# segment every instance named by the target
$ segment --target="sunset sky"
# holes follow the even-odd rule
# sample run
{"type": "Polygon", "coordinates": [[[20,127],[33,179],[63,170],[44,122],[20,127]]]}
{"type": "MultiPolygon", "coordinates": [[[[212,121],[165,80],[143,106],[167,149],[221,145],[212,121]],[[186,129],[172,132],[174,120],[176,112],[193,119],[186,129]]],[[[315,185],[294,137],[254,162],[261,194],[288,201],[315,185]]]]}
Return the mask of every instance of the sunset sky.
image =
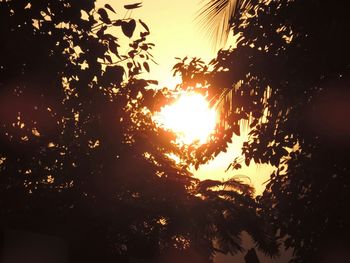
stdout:
{"type": "Polygon", "coordinates": [[[350,1],[342,0],[331,6],[324,1],[280,0],[130,0],[46,1],[0,0],[0,53],[0,188],[1,238],[0,263],[27,262],[67,263],[75,262],[242,263],[311,263],[346,263],[350,257],[350,219],[347,204],[350,199],[350,136],[350,51],[348,13],[350,1]]]}

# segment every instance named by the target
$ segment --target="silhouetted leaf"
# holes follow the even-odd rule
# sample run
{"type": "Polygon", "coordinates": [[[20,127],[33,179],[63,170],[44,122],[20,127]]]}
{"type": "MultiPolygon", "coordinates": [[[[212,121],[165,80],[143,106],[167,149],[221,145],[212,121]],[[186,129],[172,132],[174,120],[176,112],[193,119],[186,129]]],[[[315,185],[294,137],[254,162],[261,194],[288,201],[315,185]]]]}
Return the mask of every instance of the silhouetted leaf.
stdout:
{"type": "Polygon", "coordinates": [[[139,20],[139,21],[144,28],[145,28],[147,32],[151,32],[150,31],[147,25],[140,19],[139,20]]]}
{"type": "Polygon", "coordinates": [[[133,19],[129,20],[131,21],[125,22],[127,21],[122,21],[122,24],[121,25],[123,33],[128,37],[131,38],[133,34],[136,27],[136,21],[133,19]]]}
{"type": "Polygon", "coordinates": [[[143,65],[147,72],[150,72],[150,70],[149,66],[147,62],[144,62],[143,65]]]}
{"type": "Polygon", "coordinates": [[[119,56],[118,51],[118,47],[120,47],[120,46],[117,42],[113,41],[109,41],[109,48],[111,52],[117,56],[119,56]]]}
{"type": "Polygon", "coordinates": [[[142,6],[142,2],[140,2],[139,3],[124,5],[124,8],[129,10],[132,9],[140,8],[142,6]]]}
{"type": "Polygon", "coordinates": [[[101,8],[99,8],[97,12],[100,15],[101,21],[107,24],[110,24],[111,22],[107,13],[105,9],[101,8]]]}
{"type": "Polygon", "coordinates": [[[121,26],[123,21],[119,19],[117,20],[112,24],[116,26],[121,26]]]}
{"type": "Polygon", "coordinates": [[[109,63],[112,63],[112,60],[110,56],[108,55],[106,55],[105,58],[109,63]]]}
{"type": "Polygon", "coordinates": [[[113,7],[108,4],[105,4],[105,8],[106,8],[114,13],[116,13],[114,9],[112,8],[113,7]]]}
{"type": "Polygon", "coordinates": [[[119,84],[122,82],[124,73],[124,68],[120,66],[107,66],[105,71],[103,75],[103,81],[108,84],[119,84]]]}
{"type": "Polygon", "coordinates": [[[107,26],[103,25],[105,26],[103,26],[97,31],[96,35],[100,38],[102,38],[104,35],[104,33],[107,28],[107,26]]]}

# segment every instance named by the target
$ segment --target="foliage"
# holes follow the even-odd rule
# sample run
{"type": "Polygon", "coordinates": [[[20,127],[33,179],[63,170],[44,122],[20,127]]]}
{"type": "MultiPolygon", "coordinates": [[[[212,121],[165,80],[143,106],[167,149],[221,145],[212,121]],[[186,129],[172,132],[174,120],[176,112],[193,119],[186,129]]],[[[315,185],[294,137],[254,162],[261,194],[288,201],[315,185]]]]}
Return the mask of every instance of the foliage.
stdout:
{"type": "Polygon", "coordinates": [[[262,1],[243,1],[236,16],[232,18],[233,30],[237,38],[237,47],[219,51],[217,56],[208,66],[195,60],[181,62],[175,66],[175,72],[182,74],[184,85],[201,86],[207,90],[208,96],[222,113],[222,128],[214,143],[198,154],[196,162],[211,158],[227,147],[233,133],[239,134],[239,125],[244,121],[248,122],[250,127],[249,139],[243,146],[242,151],[247,165],[253,160],[257,163],[268,163],[276,167],[277,171],[272,174],[264,194],[258,199],[265,207],[265,214],[278,233],[285,246],[294,248],[294,262],[314,262],[324,255],[332,243],[347,247],[349,231],[347,207],[349,198],[349,156],[347,152],[349,144],[349,126],[347,121],[349,114],[349,70],[350,64],[349,39],[345,36],[350,30],[347,15],[349,8],[349,1],[338,1],[334,3],[319,0],[307,1],[296,0],[262,1]]]}
{"type": "MultiPolygon", "coordinates": [[[[131,18],[118,19],[111,4],[97,9],[94,1],[29,1],[14,0],[0,2],[0,33],[3,40],[0,44],[0,199],[1,225],[10,228],[21,228],[60,236],[68,242],[71,260],[79,262],[129,262],[134,259],[165,261],[169,258],[194,262],[211,262],[215,252],[234,253],[241,250],[240,232],[245,231],[251,234],[261,248],[267,253],[274,253],[277,248],[273,239],[264,227],[264,223],[256,212],[259,207],[253,200],[250,188],[236,181],[223,182],[211,181],[202,182],[192,177],[187,169],[177,164],[168,156],[172,154],[180,155],[181,151],[175,143],[174,133],[158,128],[152,120],[152,113],[160,108],[171,97],[150,87],[157,82],[140,78],[140,72],[149,70],[153,44],[146,42],[149,30],[145,23],[131,18]],[[130,49],[123,55],[117,38],[124,36],[130,39],[130,49]]],[[[124,6],[128,10],[140,7],[138,3],[124,6]]]]}
{"type": "Polygon", "coordinates": [[[201,9],[197,18],[197,19],[204,29],[205,29],[209,39],[212,39],[216,46],[220,46],[224,45],[227,41],[228,36],[232,25],[232,18],[236,15],[236,11],[239,7],[242,1],[238,0],[208,0],[201,9]]]}

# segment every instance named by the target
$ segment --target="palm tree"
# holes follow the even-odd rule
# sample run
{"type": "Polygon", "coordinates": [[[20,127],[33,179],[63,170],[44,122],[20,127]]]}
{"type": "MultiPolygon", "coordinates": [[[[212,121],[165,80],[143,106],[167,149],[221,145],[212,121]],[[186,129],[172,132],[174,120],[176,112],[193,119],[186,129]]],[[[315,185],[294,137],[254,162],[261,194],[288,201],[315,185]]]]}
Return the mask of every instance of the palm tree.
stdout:
{"type": "MultiPolygon", "coordinates": [[[[233,20],[237,13],[240,8],[247,8],[250,0],[206,0],[206,2],[200,9],[196,18],[202,30],[208,35],[208,39],[212,42],[214,50],[222,48],[226,45],[230,31],[233,25],[233,20]]],[[[227,110],[230,110],[232,105],[232,93],[233,89],[229,88],[225,88],[219,92],[211,99],[217,111],[223,114],[228,114],[227,110]]],[[[243,125],[243,129],[247,130],[247,122],[245,122],[240,124],[243,125]]],[[[219,125],[225,125],[225,122],[224,122],[219,125]]]]}

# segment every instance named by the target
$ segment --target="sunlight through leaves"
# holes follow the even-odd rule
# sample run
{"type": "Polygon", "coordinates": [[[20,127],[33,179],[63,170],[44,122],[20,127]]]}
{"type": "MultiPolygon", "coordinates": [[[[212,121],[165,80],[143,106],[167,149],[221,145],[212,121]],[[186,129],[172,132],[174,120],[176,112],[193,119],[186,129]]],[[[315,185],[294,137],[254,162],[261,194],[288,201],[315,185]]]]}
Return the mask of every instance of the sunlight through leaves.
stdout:
{"type": "Polygon", "coordinates": [[[165,128],[174,131],[177,135],[179,142],[189,144],[197,141],[202,144],[206,142],[211,134],[213,133],[216,125],[216,114],[215,110],[209,107],[209,104],[203,95],[190,93],[181,95],[173,104],[163,107],[160,113],[156,117],[157,122],[165,128]]]}

